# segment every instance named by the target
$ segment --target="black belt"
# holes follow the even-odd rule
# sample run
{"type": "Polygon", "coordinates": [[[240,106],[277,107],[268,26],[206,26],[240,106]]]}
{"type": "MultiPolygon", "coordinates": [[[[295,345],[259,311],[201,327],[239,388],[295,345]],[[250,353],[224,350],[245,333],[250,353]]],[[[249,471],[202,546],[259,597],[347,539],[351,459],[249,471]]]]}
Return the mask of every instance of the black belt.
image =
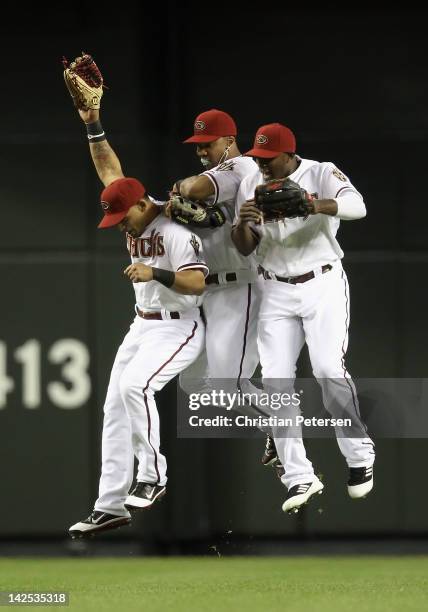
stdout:
{"type": "MultiPolygon", "coordinates": [[[[161,312],[144,312],[140,310],[137,308],[137,315],[144,319],[156,320],[160,320],[167,319],[166,317],[163,317],[161,312]]],[[[180,313],[178,312],[169,312],[169,318],[172,319],[180,319],[180,313]]]]}
{"type": "MultiPolygon", "coordinates": [[[[288,283],[293,284],[303,283],[315,278],[314,270],[301,275],[293,277],[284,277],[276,275],[272,276],[269,272],[265,270],[260,266],[259,269],[259,273],[263,275],[264,279],[269,280],[275,280],[288,283]]],[[[327,264],[323,265],[321,269],[323,273],[330,271],[333,265],[327,264]]]]}
{"type": "MultiPolygon", "coordinates": [[[[219,275],[218,273],[214,273],[207,276],[205,280],[206,285],[215,284],[220,284],[219,275]]],[[[225,278],[225,282],[230,282],[237,281],[237,277],[236,273],[226,273],[225,278]]]]}

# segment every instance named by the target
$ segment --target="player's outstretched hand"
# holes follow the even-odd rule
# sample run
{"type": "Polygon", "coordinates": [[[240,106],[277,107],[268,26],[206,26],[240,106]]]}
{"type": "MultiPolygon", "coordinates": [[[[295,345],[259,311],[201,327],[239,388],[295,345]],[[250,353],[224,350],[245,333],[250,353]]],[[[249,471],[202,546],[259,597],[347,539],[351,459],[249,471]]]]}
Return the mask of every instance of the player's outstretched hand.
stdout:
{"type": "Polygon", "coordinates": [[[138,282],[147,282],[153,280],[153,271],[151,267],[146,265],[142,263],[135,263],[130,265],[124,270],[124,274],[129,277],[130,280],[135,283],[138,282]]]}
{"type": "Polygon", "coordinates": [[[86,110],[78,109],[79,114],[84,123],[87,124],[93,123],[99,120],[99,110],[97,109],[92,109],[86,110]]]}
{"type": "Polygon", "coordinates": [[[238,224],[251,223],[261,224],[262,220],[262,215],[259,209],[255,205],[254,200],[247,200],[242,206],[239,213],[239,217],[238,224]]]}

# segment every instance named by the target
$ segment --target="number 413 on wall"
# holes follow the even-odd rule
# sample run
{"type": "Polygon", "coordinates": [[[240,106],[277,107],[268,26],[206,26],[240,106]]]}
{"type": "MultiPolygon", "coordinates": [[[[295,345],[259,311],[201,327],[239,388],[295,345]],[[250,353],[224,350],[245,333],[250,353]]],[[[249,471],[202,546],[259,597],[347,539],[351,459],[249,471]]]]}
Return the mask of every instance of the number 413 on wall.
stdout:
{"type": "MultiPolygon", "coordinates": [[[[60,408],[73,409],[82,406],[89,399],[91,392],[91,382],[88,370],[90,360],[88,348],[83,342],[72,338],[65,338],[57,341],[49,348],[47,356],[49,363],[56,365],[61,365],[61,381],[47,382],[46,389],[50,402],[60,408]]],[[[24,407],[34,409],[40,407],[42,382],[41,371],[41,345],[39,341],[31,338],[13,352],[14,360],[22,365],[22,402],[24,407]]],[[[0,341],[0,410],[7,406],[7,395],[15,389],[15,382],[7,373],[7,347],[5,342],[0,341]]]]}

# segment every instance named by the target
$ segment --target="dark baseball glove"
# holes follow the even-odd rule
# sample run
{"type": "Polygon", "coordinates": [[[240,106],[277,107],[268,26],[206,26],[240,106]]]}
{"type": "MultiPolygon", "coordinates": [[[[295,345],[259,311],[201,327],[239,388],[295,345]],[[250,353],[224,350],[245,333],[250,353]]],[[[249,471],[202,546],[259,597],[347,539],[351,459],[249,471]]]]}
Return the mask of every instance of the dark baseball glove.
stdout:
{"type": "Polygon", "coordinates": [[[169,216],[175,221],[183,225],[204,228],[214,228],[219,227],[225,223],[225,216],[222,210],[217,206],[207,206],[201,203],[189,200],[177,194],[173,194],[168,203],[168,208],[169,216]]]}
{"type": "Polygon", "coordinates": [[[103,78],[99,69],[91,56],[82,52],[82,56],[78,57],[69,64],[65,58],[63,59],[64,69],[64,79],[75,106],[81,110],[100,109],[100,101],[103,94],[103,78]]]}
{"type": "Polygon", "coordinates": [[[313,197],[304,190],[295,182],[287,178],[270,180],[267,183],[257,186],[255,192],[255,205],[262,213],[265,222],[274,221],[286,218],[307,217],[312,213],[313,209],[312,203],[313,197]]]}

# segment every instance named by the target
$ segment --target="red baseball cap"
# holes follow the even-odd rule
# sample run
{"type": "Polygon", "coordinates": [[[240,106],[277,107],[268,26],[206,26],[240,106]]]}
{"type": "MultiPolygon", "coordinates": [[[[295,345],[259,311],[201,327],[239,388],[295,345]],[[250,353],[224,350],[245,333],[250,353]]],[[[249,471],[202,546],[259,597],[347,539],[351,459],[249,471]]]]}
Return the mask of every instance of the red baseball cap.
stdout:
{"type": "Polygon", "coordinates": [[[97,228],[105,228],[115,226],[123,220],[129,209],[137,203],[145,195],[146,190],[142,183],[136,179],[127,177],[117,179],[107,186],[102,192],[100,197],[101,201],[101,205],[105,214],[97,228]]]}
{"type": "Polygon", "coordinates": [[[279,123],[272,123],[260,127],[257,131],[254,141],[253,147],[243,155],[248,156],[266,158],[272,158],[276,157],[282,153],[294,153],[296,149],[296,140],[292,131],[287,127],[279,123]]]}
{"type": "Polygon", "coordinates": [[[211,142],[225,136],[236,136],[237,132],[236,124],[230,115],[222,111],[216,109],[212,109],[202,113],[197,116],[194,123],[194,135],[182,142],[187,143],[192,143],[211,142]]]}

